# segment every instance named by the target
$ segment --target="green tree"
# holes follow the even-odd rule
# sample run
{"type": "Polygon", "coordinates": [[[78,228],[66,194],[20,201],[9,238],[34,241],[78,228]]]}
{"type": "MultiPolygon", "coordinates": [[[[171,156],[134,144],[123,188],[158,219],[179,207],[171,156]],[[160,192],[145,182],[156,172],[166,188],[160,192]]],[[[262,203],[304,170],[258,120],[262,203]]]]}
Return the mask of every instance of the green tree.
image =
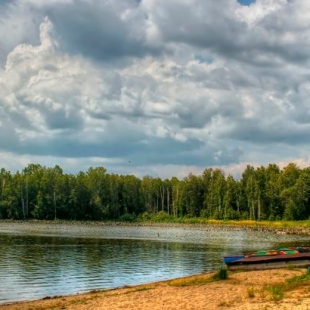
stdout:
{"type": "Polygon", "coordinates": [[[249,219],[251,220],[255,220],[257,212],[256,214],[257,209],[256,207],[258,190],[257,189],[258,186],[255,173],[255,169],[253,166],[247,165],[246,169],[245,170],[242,174],[241,182],[246,204],[245,208],[246,212],[245,214],[249,214],[249,219]]]}
{"type": "Polygon", "coordinates": [[[279,180],[280,176],[280,168],[275,164],[269,164],[265,170],[265,175],[266,181],[265,188],[266,208],[265,212],[266,214],[266,218],[270,220],[281,219],[283,215],[283,209],[280,198],[280,184],[279,180]]]}
{"type": "Polygon", "coordinates": [[[142,208],[141,209],[140,196],[140,191],[141,181],[136,177],[132,175],[127,175],[129,176],[124,176],[122,179],[122,204],[123,214],[137,214],[141,212],[142,208]]]}
{"type": "Polygon", "coordinates": [[[297,215],[298,204],[299,202],[297,198],[297,194],[298,190],[295,185],[300,176],[301,170],[292,162],[282,169],[279,180],[280,192],[280,198],[283,206],[284,212],[283,217],[288,220],[292,220],[296,219],[297,215]]]}
{"type": "Polygon", "coordinates": [[[238,199],[238,184],[233,177],[233,176],[229,175],[226,180],[225,185],[226,183],[223,200],[224,211],[223,218],[226,219],[238,219],[240,215],[239,212],[238,203],[237,205],[238,199]]]}
{"type": "Polygon", "coordinates": [[[106,173],[106,169],[103,167],[99,167],[95,168],[89,168],[86,174],[86,178],[85,179],[88,189],[91,194],[87,212],[88,218],[94,220],[105,219],[109,219],[110,215],[108,196],[108,185],[106,173]]]}
{"type": "Polygon", "coordinates": [[[204,191],[203,184],[201,177],[192,174],[188,174],[190,175],[183,180],[183,187],[181,199],[181,216],[196,217],[200,216],[200,212],[203,206],[204,191]]]}

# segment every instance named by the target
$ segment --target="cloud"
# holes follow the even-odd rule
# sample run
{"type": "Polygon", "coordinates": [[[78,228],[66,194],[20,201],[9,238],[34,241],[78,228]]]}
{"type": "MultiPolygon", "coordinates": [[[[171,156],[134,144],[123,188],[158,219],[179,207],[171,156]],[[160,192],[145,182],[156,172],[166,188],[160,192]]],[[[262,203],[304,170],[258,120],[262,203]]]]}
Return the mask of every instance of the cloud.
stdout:
{"type": "Polygon", "coordinates": [[[147,17],[140,8],[138,2],[133,0],[112,2],[104,1],[100,2],[94,1],[81,1],[64,2],[56,6],[49,7],[46,12],[53,23],[58,34],[63,50],[72,54],[79,54],[97,61],[109,62],[117,60],[119,62],[121,57],[142,57],[149,54],[159,54],[160,50],[148,44],[145,30],[147,17]]]}
{"type": "Polygon", "coordinates": [[[90,0],[16,1],[2,3],[0,15],[0,86],[0,151],[4,154],[15,154],[26,160],[33,158],[56,160],[72,166],[76,163],[105,164],[115,171],[141,171],[163,174],[166,167],[175,172],[179,166],[184,172],[190,168],[199,172],[206,166],[236,167],[243,167],[243,163],[264,163],[291,160],[306,161],[309,148],[309,47],[309,3],[305,1],[269,0],[258,0],[247,7],[234,0],[209,1],[193,0],[148,0],[94,1],[90,0]]]}
{"type": "Polygon", "coordinates": [[[33,5],[29,4],[27,0],[25,1],[13,0],[15,1],[1,1],[0,12],[0,67],[5,65],[7,55],[18,45],[23,43],[32,44],[38,44],[39,40],[38,36],[39,34],[39,26],[42,21],[43,16],[37,11],[33,5]]]}
{"type": "MultiPolygon", "coordinates": [[[[117,72],[112,68],[103,68],[99,70],[90,62],[78,56],[71,56],[64,54],[55,38],[55,30],[51,21],[46,17],[40,28],[40,45],[18,45],[8,56],[2,83],[6,88],[3,107],[5,113],[9,116],[10,126],[6,125],[6,131],[10,131],[15,137],[14,144],[10,145],[10,141],[2,141],[1,147],[8,151],[15,151],[20,154],[49,155],[75,157],[129,157],[140,164],[177,163],[204,162],[208,157],[212,161],[216,161],[213,155],[207,157],[196,150],[204,141],[188,134],[179,133],[179,126],[193,127],[186,118],[186,109],[187,102],[181,93],[182,99],[176,96],[173,103],[164,98],[172,83],[167,81],[167,85],[161,81],[163,75],[172,75],[173,65],[168,60],[166,66],[164,60],[156,66],[153,59],[148,59],[143,63],[134,62],[131,66],[117,72]],[[160,149],[166,149],[165,153],[159,155],[160,149]],[[195,149],[197,154],[191,154],[195,149]],[[154,100],[162,102],[156,104],[154,100]],[[179,154],[176,158],[174,152],[179,154]]],[[[201,98],[197,98],[197,109],[202,108],[201,98]]],[[[202,118],[201,125],[209,121],[202,118]]],[[[207,108],[205,115],[212,114],[207,108]]],[[[185,87],[185,81],[178,82],[185,87]]],[[[212,147],[212,154],[218,150],[212,147]]]]}

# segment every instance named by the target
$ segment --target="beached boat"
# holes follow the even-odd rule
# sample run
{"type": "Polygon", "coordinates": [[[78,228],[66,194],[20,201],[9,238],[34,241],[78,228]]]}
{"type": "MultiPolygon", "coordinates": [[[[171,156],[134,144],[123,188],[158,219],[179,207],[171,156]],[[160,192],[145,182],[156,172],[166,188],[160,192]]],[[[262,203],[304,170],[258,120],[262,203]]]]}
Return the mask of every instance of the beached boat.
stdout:
{"type": "Polygon", "coordinates": [[[284,248],[280,248],[276,250],[260,251],[252,253],[248,253],[239,255],[229,255],[223,257],[224,262],[229,270],[257,270],[277,268],[281,268],[286,266],[290,266],[301,267],[310,266],[310,249],[302,247],[293,249],[284,248]]]}

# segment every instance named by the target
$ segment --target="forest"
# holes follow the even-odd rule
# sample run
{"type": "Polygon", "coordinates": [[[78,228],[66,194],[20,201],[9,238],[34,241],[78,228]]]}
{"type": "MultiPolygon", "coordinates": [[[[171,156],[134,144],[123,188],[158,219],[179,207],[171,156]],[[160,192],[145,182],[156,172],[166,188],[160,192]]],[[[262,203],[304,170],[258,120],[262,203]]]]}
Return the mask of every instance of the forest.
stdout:
{"type": "Polygon", "coordinates": [[[53,167],[47,167],[37,164],[30,164],[21,171],[14,173],[2,168],[0,172],[0,219],[38,219],[51,220],[55,219],[72,220],[110,220],[133,221],[137,219],[147,220],[157,214],[163,217],[172,218],[201,218],[225,220],[307,220],[310,215],[310,167],[301,169],[295,163],[290,163],[281,170],[277,164],[270,164],[266,166],[255,167],[248,165],[238,180],[231,175],[226,175],[222,170],[215,168],[208,168],[200,175],[190,174],[181,180],[175,177],[168,179],[163,179],[146,175],[142,179],[132,175],[121,175],[108,173],[104,167],[89,168],[86,172],[81,171],[76,174],[67,174],[57,165],[53,167]]]}

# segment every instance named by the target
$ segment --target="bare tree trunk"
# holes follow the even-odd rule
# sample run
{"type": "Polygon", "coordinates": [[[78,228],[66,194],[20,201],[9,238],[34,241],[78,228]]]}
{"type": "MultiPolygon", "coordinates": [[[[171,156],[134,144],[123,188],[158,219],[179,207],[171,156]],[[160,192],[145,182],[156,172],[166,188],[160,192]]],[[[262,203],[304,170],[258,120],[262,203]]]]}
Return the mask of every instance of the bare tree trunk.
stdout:
{"type": "Polygon", "coordinates": [[[21,200],[22,208],[23,216],[24,220],[26,218],[25,213],[25,205],[24,201],[23,192],[22,184],[20,184],[20,190],[21,200]]]}
{"type": "Polygon", "coordinates": [[[25,214],[26,212],[26,217],[28,217],[29,209],[29,201],[28,186],[28,178],[26,175],[26,202],[25,209],[26,207],[25,214]]]}
{"type": "Polygon", "coordinates": [[[2,182],[2,186],[1,197],[2,203],[4,199],[4,190],[5,184],[5,180],[3,177],[2,182]]]}
{"type": "Polygon", "coordinates": [[[177,186],[176,191],[176,196],[172,203],[173,205],[173,213],[174,217],[177,217],[177,209],[178,205],[179,193],[179,189],[177,186]]]}
{"type": "Polygon", "coordinates": [[[55,215],[54,219],[56,220],[57,216],[56,211],[56,196],[55,191],[54,189],[53,196],[54,210],[54,215],[55,215]]]}
{"type": "Polygon", "coordinates": [[[254,199],[252,199],[252,210],[253,220],[255,220],[255,206],[254,199]]]}
{"type": "Polygon", "coordinates": [[[258,208],[257,212],[258,211],[257,218],[258,222],[260,220],[261,212],[261,201],[260,196],[260,192],[259,190],[258,199],[258,208]]]}
{"type": "Polygon", "coordinates": [[[156,212],[160,211],[159,210],[159,199],[157,194],[156,203],[156,212]]]}
{"type": "Polygon", "coordinates": [[[160,194],[161,202],[161,211],[164,211],[164,204],[165,190],[164,186],[160,186],[159,190],[160,194]]]}
{"type": "Polygon", "coordinates": [[[210,200],[210,205],[209,210],[210,208],[210,213],[209,217],[212,218],[213,216],[213,191],[211,191],[210,200]]]}
{"type": "Polygon", "coordinates": [[[167,188],[167,211],[169,215],[170,213],[170,192],[168,186],[167,188]]]}

